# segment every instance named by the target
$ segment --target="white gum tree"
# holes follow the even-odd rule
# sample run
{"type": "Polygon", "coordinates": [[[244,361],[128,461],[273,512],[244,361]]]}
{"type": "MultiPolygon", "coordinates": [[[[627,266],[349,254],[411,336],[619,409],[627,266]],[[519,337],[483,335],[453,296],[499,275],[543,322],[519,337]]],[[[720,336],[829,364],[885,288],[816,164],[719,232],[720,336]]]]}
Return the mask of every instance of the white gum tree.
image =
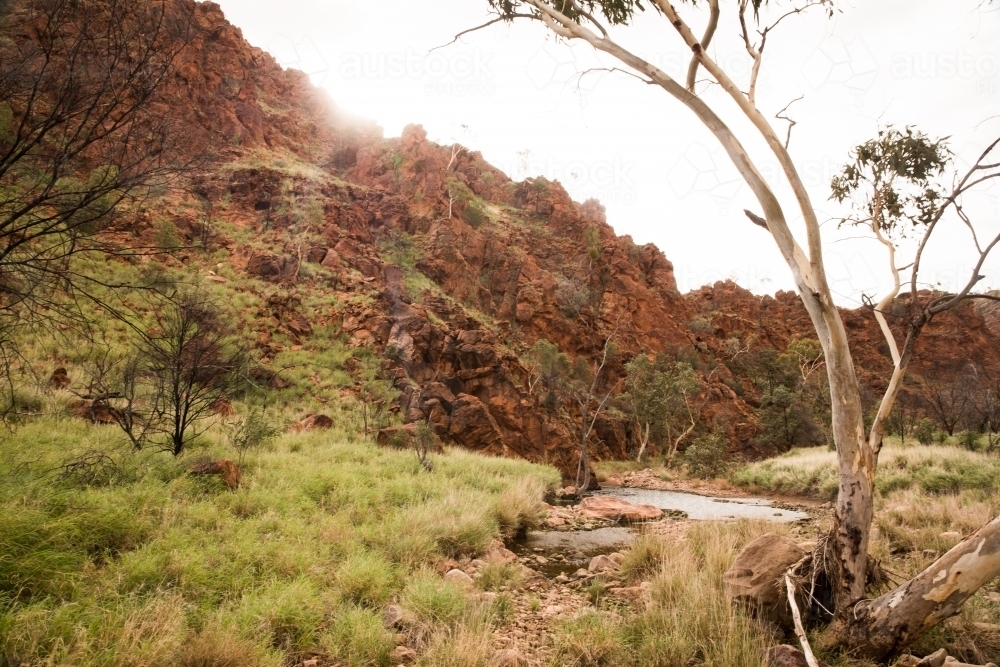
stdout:
{"type": "Polygon", "coordinates": [[[622,45],[637,11],[646,10],[640,0],[486,0],[495,16],[486,25],[515,19],[541,22],[560,39],[586,43],[620,62],[618,69],[662,89],[693,114],[715,137],[755,196],[761,214],[745,211],[750,221],[769,232],[793,275],[797,291],[811,319],[825,357],[831,396],[833,434],[839,459],[839,490],[826,559],[836,609],[827,636],[860,656],[886,660],[960,607],[978,588],[1000,574],[1000,517],[990,522],[908,582],[872,601],[866,597],[869,538],[874,508],[874,479],[885,426],[922,329],[939,313],[953,309],[966,299],[982,297],[972,291],[982,277],[980,270],[1000,235],[986,236],[962,209],[962,197],[971,189],[1000,176],[1000,152],[995,141],[966,173],[956,174],[947,188],[939,186],[950,174],[947,147],[916,132],[888,130],[853,152],[853,161],[834,182],[834,198],[855,203],[858,214],[844,221],[866,227],[886,248],[895,287],[871,308],[890,347],[894,369],[872,425],[866,429],[859,386],[845,328],[831,294],[825,269],[820,224],[805,184],[788,150],[788,135],[782,137],[758,106],[756,92],[767,40],[776,26],[809,9],[833,13],[833,0],[794,0],[768,24],[759,13],[767,0],[708,0],[684,0],[680,10],[666,0],[647,0],[646,5],[664,21],[664,28],[691,57],[683,82],[622,45]],[[970,230],[978,258],[966,285],[955,294],[921,292],[919,275],[926,248],[946,216],[958,217],[970,230]],[[738,82],[709,54],[709,48],[723,11],[734,12],[741,28],[740,45],[752,61],[748,80],[738,82]],[[790,185],[791,197],[782,203],[745,147],[746,141],[762,139],[790,185]],[[901,346],[886,318],[908,282],[909,291],[904,339],[901,346]],[[695,87],[700,69],[725,93],[721,103],[711,105],[695,87]],[[899,235],[907,232],[919,239],[913,261],[903,266],[897,261],[899,235]],[[750,123],[742,138],[719,115],[723,103],[750,123]],[[687,19],[698,10],[703,30],[699,38],[687,19]],[[801,216],[802,245],[795,237],[789,220],[801,216]]]}

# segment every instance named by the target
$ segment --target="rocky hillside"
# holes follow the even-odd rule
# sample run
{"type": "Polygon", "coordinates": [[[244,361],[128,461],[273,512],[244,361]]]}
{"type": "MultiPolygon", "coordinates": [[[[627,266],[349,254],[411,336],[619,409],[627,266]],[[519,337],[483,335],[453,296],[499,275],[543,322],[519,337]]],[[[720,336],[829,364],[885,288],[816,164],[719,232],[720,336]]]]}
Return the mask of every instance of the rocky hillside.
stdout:
{"type": "MultiPolygon", "coordinates": [[[[247,44],[214,3],[195,3],[196,31],[161,102],[163,113],[177,115],[189,133],[192,154],[207,148],[209,161],[192,177],[184,192],[147,208],[124,235],[146,243],[162,232],[164,221],[190,242],[207,237],[218,251],[209,257],[192,252],[178,254],[167,262],[184,266],[229,290],[268,295],[267,306],[245,314],[265,363],[290,350],[317,352],[323,340],[338,336],[351,349],[370,347],[384,358],[383,369],[400,392],[397,409],[405,423],[428,419],[440,437],[472,449],[574,467],[577,448],[573,413],[544,405],[539,392],[531,391],[523,354],[540,338],[550,340],[573,358],[595,359],[610,337],[618,349],[605,383],[612,388],[622,376],[622,365],[638,353],[682,353],[700,368],[707,392],[702,418],[723,417],[731,436],[731,451],[746,453],[757,428],[752,388],[741,397],[733,388],[741,382],[722,361],[726,341],[734,338],[780,349],[811,332],[806,314],[792,293],[760,298],[728,282],[683,295],[678,292],[671,263],[658,248],[615,235],[599,202],[574,203],[560,185],[540,178],[515,182],[467,148],[431,144],[420,127],[409,126],[399,139],[385,139],[374,125],[346,117],[299,72],[282,70],[270,55],[247,44]]],[[[934,323],[921,347],[921,364],[933,365],[969,355],[1000,362],[998,340],[973,309],[934,323]]],[[[860,367],[873,390],[887,377],[888,355],[872,318],[864,312],[845,312],[860,367]]],[[[632,444],[627,422],[611,413],[596,425],[597,457],[624,457],[632,444]]],[[[348,358],[336,371],[351,374],[357,391],[363,381],[348,358]]],[[[319,371],[310,381],[323,387],[325,379],[319,371]]],[[[177,0],[177,10],[192,8],[189,0],[177,0]]]]}

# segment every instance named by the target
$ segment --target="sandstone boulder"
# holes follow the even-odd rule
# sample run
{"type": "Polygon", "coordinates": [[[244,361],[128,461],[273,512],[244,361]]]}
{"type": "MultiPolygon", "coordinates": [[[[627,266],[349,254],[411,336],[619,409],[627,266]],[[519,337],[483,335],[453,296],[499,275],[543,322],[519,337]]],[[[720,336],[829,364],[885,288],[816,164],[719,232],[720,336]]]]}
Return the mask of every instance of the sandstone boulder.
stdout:
{"type": "Polygon", "coordinates": [[[615,521],[642,521],[660,519],[663,515],[663,510],[651,505],[635,505],[619,498],[604,496],[592,496],[583,499],[578,506],[580,514],[585,517],[603,519],[615,521]]]}
{"type": "Polygon", "coordinates": [[[277,282],[293,276],[297,268],[297,261],[292,258],[266,254],[255,254],[247,261],[246,270],[249,274],[271,282],[277,282]]]}
{"type": "MultiPolygon", "coordinates": [[[[804,654],[800,650],[790,645],[780,645],[769,648],[766,655],[765,664],[766,667],[809,667],[804,654]]],[[[828,667],[827,663],[819,662],[820,667],[828,667]]]]}
{"type": "Polygon", "coordinates": [[[456,584],[464,588],[472,588],[474,585],[474,579],[462,570],[456,568],[448,571],[444,576],[445,580],[454,584],[456,584]]]}
{"type": "Polygon", "coordinates": [[[484,403],[474,396],[462,393],[458,395],[454,403],[449,431],[450,435],[463,446],[476,450],[490,449],[503,451],[503,439],[499,426],[484,403]]]}
{"type": "Polygon", "coordinates": [[[67,369],[63,367],[59,367],[54,370],[49,379],[48,382],[49,387],[56,389],[64,389],[71,384],[67,369]]]}
{"type": "Polygon", "coordinates": [[[321,414],[310,414],[293,425],[292,430],[297,431],[303,431],[332,428],[334,424],[333,420],[329,416],[321,414]]]}
{"type": "Polygon", "coordinates": [[[231,460],[226,459],[215,461],[206,461],[194,464],[190,469],[190,473],[194,475],[218,475],[230,490],[234,490],[238,488],[241,480],[241,472],[237,464],[231,460]]]}
{"type": "Polygon", "coordinates": [[[762,618],[774,623],[785,629],[793,629],[793,621],[782,577],[788,569],[806,554],[791,538],[772,533],[768,533],[748,543],[738,555],[732,566],[724,575],[726,596],[733,602],[746,605],[762,618]]]}
{"type": "Polygon", "coordinates": [[[609,571],[617,569],[617,564],[612,559],[605,555],[599,555],[592,558],[587,569],[591,573],[597,573],[609,571]]]}
{"type": "Polygon", "coordinates": [[[307,262],[315,264],[321,264],[324,260],[327,254],[327,248],[319,247],[314,247],[309,249],[306,258],[307,262]]]}

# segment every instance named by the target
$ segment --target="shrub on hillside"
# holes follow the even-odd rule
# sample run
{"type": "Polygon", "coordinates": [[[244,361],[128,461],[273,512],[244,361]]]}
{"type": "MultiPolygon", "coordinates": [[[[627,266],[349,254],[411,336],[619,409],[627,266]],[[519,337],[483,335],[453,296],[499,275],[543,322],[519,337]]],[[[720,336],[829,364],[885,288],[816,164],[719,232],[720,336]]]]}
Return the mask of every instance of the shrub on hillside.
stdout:
{"type": "Polygon", "coordinates": [[[913,429],[913,434],[920,444],[925,445],[933,444],[935,436],[935,425],[933,421],[927,418],[923,418],[917,421],[913,429]]]}
{"type": "Polygon", "coordinates": [[[723,473],[727,465],[726,456],[728,452],[729,444],[725,434],[721,432],[711,432],[696,438],[687,448],[684,453],[684,462],[689,472],[692,476],[705,479],[717,477],[723,473]]]}

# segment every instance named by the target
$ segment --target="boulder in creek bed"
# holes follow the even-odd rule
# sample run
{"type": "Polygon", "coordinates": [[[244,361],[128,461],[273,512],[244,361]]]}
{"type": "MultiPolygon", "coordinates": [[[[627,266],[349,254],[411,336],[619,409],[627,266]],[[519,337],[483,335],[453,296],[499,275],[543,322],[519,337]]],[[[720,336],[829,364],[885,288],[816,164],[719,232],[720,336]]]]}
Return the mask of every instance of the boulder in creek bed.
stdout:
{"type": "Polygon", "coordinates": [[[592,496],[583,499],[578,506],[579,513],[585,517],[628,522],[654,520],[661,518],[664,514],[661,509],[651,505],[635,505],[622,499],[606,496],[592,496]]]}
{"type": "Polygon", "coordinates": [[[731,602],[746,605],[760,617],[775,624],[784,629],[790,629],[794,627],[783,578],[786,571],[806,554],[796,542],[787,537],[772,533],[768,533],[750,542],[740,551],[731,567],[724,575],[725,591],[731,602]]]}

